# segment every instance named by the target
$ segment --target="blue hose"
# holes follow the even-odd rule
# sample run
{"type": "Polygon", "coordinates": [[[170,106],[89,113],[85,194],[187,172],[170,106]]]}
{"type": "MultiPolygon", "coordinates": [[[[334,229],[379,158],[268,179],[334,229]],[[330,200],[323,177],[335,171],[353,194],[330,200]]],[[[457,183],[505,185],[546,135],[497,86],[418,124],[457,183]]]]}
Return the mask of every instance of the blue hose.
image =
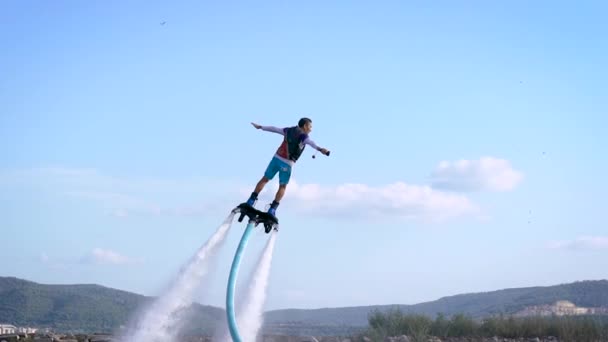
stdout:
{"type": "Polygon", "coordinates": [[[254,226],[254,222],[250,222],[247,226],[243,234],[234,257],[229,277],[226,301],[226,310],[228,321],[229,329],[233,342],[242,342],[240,335],[239,336],[236,320],[234,306],[234,291],[242,254],[247,243],[254,226]]]}

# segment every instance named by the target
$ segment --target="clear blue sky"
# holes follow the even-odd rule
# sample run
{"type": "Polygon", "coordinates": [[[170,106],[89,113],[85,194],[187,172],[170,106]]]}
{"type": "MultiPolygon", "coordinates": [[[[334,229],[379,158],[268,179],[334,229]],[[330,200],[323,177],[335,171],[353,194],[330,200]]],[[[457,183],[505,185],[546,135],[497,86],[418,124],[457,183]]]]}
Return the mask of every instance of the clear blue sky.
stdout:
{"type": "MultiPolygon", "coordinates": [[[[3,1],[0,5],[0,222],[1,231],[0,274],[46,283],[94,283],[155,296],[186,260],[207,240],[233,207],[246,199],[281,140],[279,135],[255,130],[249,122],[285,127],[308,115],[313,121],[312,139],[333,153],[313,159],[309,148],[294,168],[293,182],[278,212],[282,227],[275,249],[267,309],[324,307],[421,302],[459,293],[607,278],[608,228],[606,224],[608,96],[606,2],[520,1],[454,3],[447,1],[322,2],[128,1],[3,1]]],[[[245,223],[234,226],[219,258],[217,271],[199,300],[223,307],[228,268],[245,223]]],[[[248,247],[246,264],[253,262],[268,236],[258,233],[248,247]]]]}

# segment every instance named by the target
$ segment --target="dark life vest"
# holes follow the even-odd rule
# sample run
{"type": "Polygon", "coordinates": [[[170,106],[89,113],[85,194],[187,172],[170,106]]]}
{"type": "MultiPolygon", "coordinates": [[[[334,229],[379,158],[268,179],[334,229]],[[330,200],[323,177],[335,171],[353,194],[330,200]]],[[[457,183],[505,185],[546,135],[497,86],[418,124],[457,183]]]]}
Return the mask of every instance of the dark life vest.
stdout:
{"type": "Polygon", "coordinates": [[[285,140],[287,145],[288,154],[288,158],[294,162],[298,160],[305,148],[304,142],[306,135],[299,126],[295,126],[287,129],[285,136],[285,140]]]}

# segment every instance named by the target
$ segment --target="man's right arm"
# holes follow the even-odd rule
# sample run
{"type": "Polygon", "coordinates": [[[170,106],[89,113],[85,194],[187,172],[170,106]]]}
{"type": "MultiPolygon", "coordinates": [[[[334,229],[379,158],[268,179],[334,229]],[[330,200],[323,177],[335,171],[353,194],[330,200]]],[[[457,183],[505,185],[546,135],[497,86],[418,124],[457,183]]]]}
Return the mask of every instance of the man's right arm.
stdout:
{"type": "Polygon", "coordinates": [[[265,131],[273,132],[279,134],[284,135],[284,128],[280,128],[273,126],[264,126],[253,123],[250,123],[257,129],[261,129],[265,131]]]}
{"type": "Polygon", "coordinates": [[[279,128],[274,126],[261,126],[261,129],[265,131],[272,132],[279,134],[284,135],[284,130],[283,128],[279,128]]]}

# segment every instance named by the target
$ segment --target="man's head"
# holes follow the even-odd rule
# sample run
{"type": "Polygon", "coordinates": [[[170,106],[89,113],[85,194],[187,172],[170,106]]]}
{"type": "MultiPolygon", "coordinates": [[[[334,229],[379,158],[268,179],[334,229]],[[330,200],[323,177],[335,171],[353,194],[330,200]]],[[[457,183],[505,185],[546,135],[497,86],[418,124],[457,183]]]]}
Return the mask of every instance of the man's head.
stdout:
{"type": "Polygon", "coordinates": [[[304,117],[299,120],[298,125],[306,134],[310,133],[312,130],[312,123],[311,119],[304,117]]]}

